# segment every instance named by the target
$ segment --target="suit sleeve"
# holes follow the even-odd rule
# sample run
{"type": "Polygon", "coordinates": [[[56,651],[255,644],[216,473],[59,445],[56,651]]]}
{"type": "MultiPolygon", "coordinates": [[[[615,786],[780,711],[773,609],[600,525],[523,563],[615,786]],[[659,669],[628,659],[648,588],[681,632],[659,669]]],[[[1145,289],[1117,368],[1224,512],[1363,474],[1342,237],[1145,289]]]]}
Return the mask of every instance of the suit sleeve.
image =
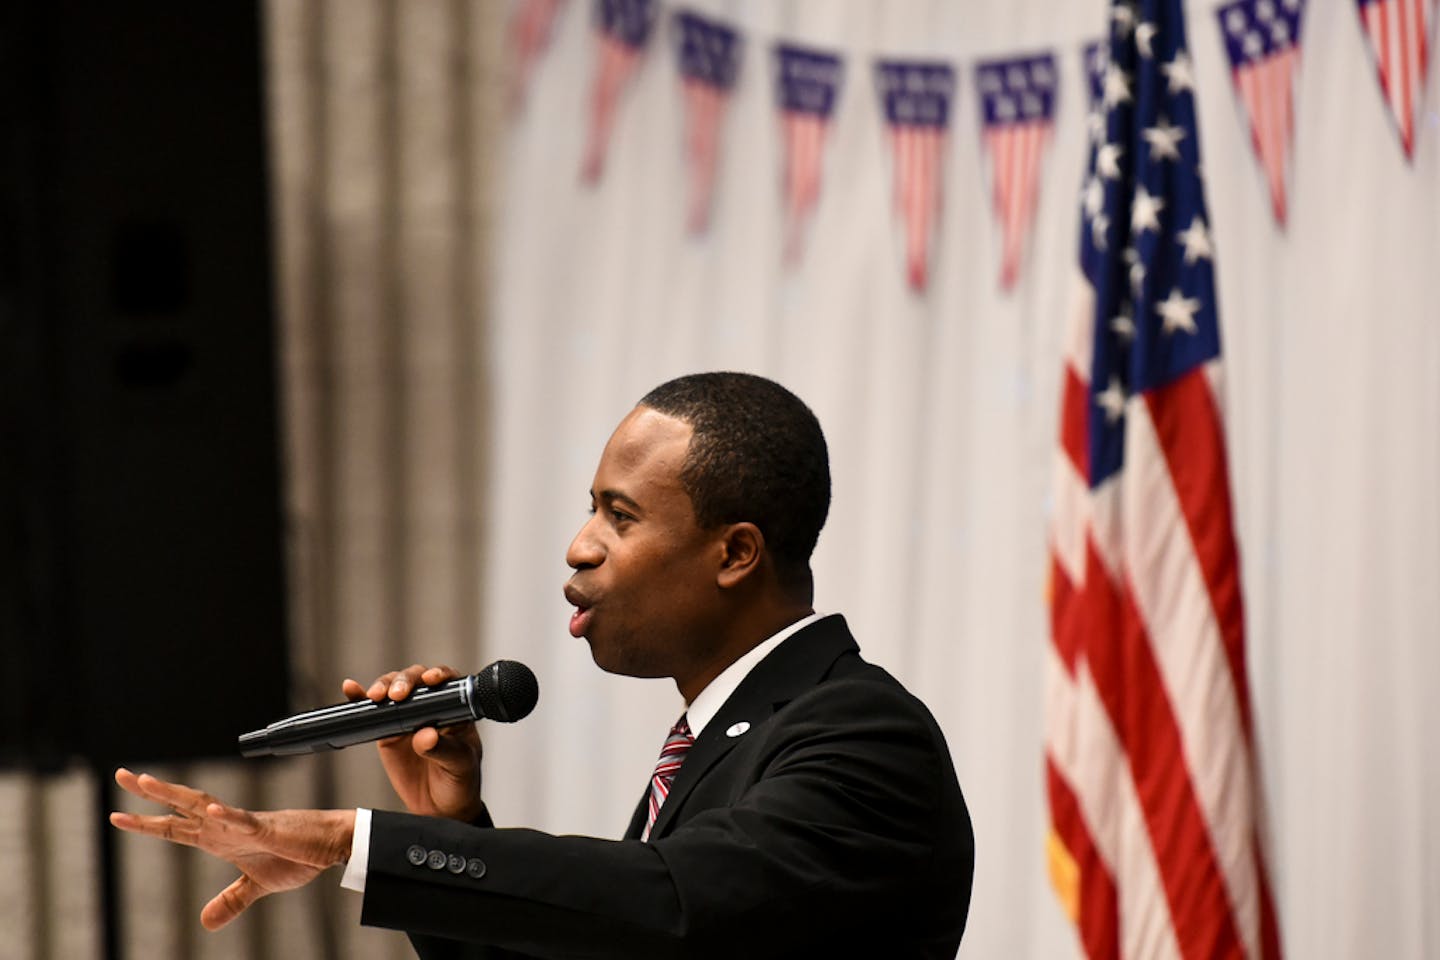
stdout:
{"type": "Polygon", "coordinates": [[[468,939],[540,956],[609,958],[668,957],[797,956],[823,942],[892,956],[895,938],[957,943],[969,896],[974,840],[943,739],[924,707],[895,685],[847,679],[824,684],[793,702],[765,725],[745,770],[711,774],[686,801],[698,808],[672,833],[650,843],[553,836],[523,829],[484,829],[398,814],[375,813],[363,923],[458,939],[468,939]],[[463,870],[452,869],[451,854],[464,860],[463,870]]]}

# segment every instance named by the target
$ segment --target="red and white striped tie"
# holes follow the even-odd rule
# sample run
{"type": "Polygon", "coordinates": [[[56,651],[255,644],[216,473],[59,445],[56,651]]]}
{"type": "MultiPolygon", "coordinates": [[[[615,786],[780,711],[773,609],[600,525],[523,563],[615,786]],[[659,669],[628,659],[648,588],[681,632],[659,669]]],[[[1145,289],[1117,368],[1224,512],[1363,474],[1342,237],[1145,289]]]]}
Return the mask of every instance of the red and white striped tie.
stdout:
{"type": "Polygon", "coordinates": [[[647,842],[661,806],[668,796],[671,785],[684,759],[694,742],[694,737],[689,727],[687,717],[683,715],[672,728],[663,746],[653,773],[648,801],[647,820],[641,839],[647,842]]]}

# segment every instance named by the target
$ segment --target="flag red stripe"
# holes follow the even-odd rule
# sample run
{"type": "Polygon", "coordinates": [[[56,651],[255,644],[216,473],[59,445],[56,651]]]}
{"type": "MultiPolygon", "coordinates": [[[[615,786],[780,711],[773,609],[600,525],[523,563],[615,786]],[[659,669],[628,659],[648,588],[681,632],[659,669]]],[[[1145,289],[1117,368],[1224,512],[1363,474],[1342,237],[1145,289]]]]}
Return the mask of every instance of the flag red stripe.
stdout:
{"type": "Polygon", "coordinates": [[[1063,389],[1061,435],[1062,448],[1081,478],[1087,478],[1089,473],[1088,460],[1088,420],[1090,405],[1087,383],[1081,379],[1072,366],[1067,362],[1063,377],[1063,389]]]}
{"type": "MultiPolygon", "coordinates": [[[[1117,631],[1091,630],[1085,653],[1100,697],[1130,761],[1130,767],[1170,909],[1173,928],[1183,956],[1197,960],[1242,955],[1243,949],[1231,910],[1223,876],[1210,839],[1208,827],[1187,768],[1181,734],[1151,647],[1151,640],[1128,587],[1117,596],[1101,600],[1107,606],[1113,605],[1121,628],[1117,631]]],[[[1092,582],[1101,581],[1113,592],[1097,556],[1092,554],[1085,593],[1093,596],[1092,582]]]]}
{"type": "Polygon", "coordinates": [[[1100,857],[1084,821],[1076,795],[1059,771],[1052,758],[1046,756],[1047,787],[1053,827],[1079,869],[1079,924],[1082,942],[1089,960],[1119,960],[1118,930],[1119,920],[1118,896],[1114,879],[1100,857]]]}
{"type": "Polygon", "coordinates": [[[1079,604],[1076,590],[1062,563],[1052,553],[1050,590],[1051,596],[1051,632],[1052,642],[1072,681],[1075,675],[1077,658],[1082,644],[1081,623],[1077,615],[1079,604]]]}
{"type": "Polygon", "coordinates": [[[1243,614],[1238,556],[1234,535],[1227,465],[1220,415],[1204,369],[1199,367],[1165,387],[1145,393],[1145,398],[1198,562],[1211,599],[1215,619],[1222,638],[1247,748],[1254,743],[1244,650],[1243,614]]]}

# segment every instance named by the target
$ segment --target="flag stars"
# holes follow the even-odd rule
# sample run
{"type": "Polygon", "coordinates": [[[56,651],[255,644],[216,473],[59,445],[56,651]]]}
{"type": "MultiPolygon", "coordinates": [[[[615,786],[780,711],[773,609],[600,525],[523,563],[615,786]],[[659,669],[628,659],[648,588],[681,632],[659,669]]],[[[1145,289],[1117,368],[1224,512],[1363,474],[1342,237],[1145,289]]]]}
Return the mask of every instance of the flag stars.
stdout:
{"type": "Polygon", "coordinates": [[[1131,215],[1131,230],[1141,234],[1147,230],[1160,231],[1159,214],[1165,207],[1165,201],[1159,197],[1149,194],[1142,184],[1137,190],[1132,206],[1131,215]]]}
{"type": "Polygon", "coordinates": [[[1103,101],[1107,108],[1112,108],[1120,104],[1132,101],[1132,93],[1130,87],[1130,78],[1118,64],[1111,63],[1107,65],[1103,86],[1103,101]]]}
{"type": "Polygon", "coordinates": [[[1128,35],[1135,25],[1136,20],[1134,5],[1127,3],[1118,3],[1112,8],[1111,15],[1114,29],[1120,32],[1122,36],[1128,35]]]}
{"type": "Polygon", "coordinates": [[[1184,50],[1179,50],[1170,62],[1161,65],[1161,69],[1167,80],[1167,88],[1169,93],[1173,95],[1181,92],[1194,90],[1194,79],[1191,64],[1187,54],[1184,50]]]}
{"type": "Polygon", "coordinates": [[[1100,215],[1104,206],[1104,185],[1098,177],[1092,176],[1087,181],[1082,195],[1085,213],[1089,218],[1094,218],[1100,215]]]}
{"type": "Polygon", "coordinates": [[[1146,277],[1146,268],[1140,257],[1138,250],[1132,246],[1123,251],[1123,259],[1129,264],[1128,277],[1133,294],[1136,298],[1140,297],[1146,277]]]}
{"type": "Polygon", "coordinates": [[[1098,250],[1103,251],[1108,248],[1108,230],[1110,223],[1109,217],[1102,213],[1095,216],[1091,222],[1092,241],[1098,250]]]}
{"type": "Polygon", "coordinates": [[[1133,317],[1128,313],[1122,312],[1111,319],[1109,326],[1112,332],[1122,340],[1128,343],[1134,339],[1136,332],[1133,317]]]}
{"type": "Polygon", "coordinates": [[[1087,125],[1089,136],[1092,142],[1099,143],[1105,139],[1106,132],[1106,114],[1098,110],[1091,110],[1087,116],[1087,125]]]}
{"type": "Polygon", "coordinates": [[[1114,180],[1119,179],[1121,175],[1119,161],[1124,149],[1116,143],[1106,143],[1097,148],[1096,169],[1102,178],[1114,180]]]}
{"type": "Polygon", "coordinates": [[[1150,59],[1154,58],[1152,42],[1158,31],[1158,25],[1148,22],[1141,22],[1136,28],[1135,34],[1137,47],[1143,58],[1150,59]]]}
{"type": "Polygon", "coordinates": [[[1190,226],[1175,235],[1184,247],[1184,257],[1186,264],[1192,264],[1197,260],[1202,258],[1209,260],[1213,259],[1213,252],[1211,240],[1204,220],[1198,215],[1192,219],[1190,226]]]}
{"type": "Polygon", "coordinates": [[[1105,413],[1107,422],[1113,424],[1123,416],[1126,397],[1118,378],[1112,375],[1106,388],[1095,395],[1095,402],[1105,413]]]}
{"type": "Polygon", "coordinates": [[[1198,330],[1194,314],[1200,309],[1201,303],[1200,299],[1184,297],[1177,288],[1173,288],[1167,298],[1156,305],[1156,312],[1162,317],[1162,332],[1171,333],[1180,330],[1194,335],[1198,330]]]}
{"type": "Polygon", "coordinates": [[[1178,144],[1185,136],[1185,129],[1170,124],[1166,118],[1161,117],[1156,126],[1145,129],[1142,135],[1150,147],[1152,157],[1161,160],[1180,160],[1178,144]]]}

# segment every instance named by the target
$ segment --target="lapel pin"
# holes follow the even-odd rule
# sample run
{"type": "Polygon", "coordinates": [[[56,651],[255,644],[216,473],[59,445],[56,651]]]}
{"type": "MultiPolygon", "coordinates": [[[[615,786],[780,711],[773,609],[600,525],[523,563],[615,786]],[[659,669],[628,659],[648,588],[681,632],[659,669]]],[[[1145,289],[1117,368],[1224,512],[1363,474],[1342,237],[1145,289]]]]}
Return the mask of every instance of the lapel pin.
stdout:
{"type": "Polygon", "coordinates": [[[726,736],[730,738],[738,737],[749,731],[751,724],[747,721],[740,721],[729,727],[726,731],[726,736]]]}

